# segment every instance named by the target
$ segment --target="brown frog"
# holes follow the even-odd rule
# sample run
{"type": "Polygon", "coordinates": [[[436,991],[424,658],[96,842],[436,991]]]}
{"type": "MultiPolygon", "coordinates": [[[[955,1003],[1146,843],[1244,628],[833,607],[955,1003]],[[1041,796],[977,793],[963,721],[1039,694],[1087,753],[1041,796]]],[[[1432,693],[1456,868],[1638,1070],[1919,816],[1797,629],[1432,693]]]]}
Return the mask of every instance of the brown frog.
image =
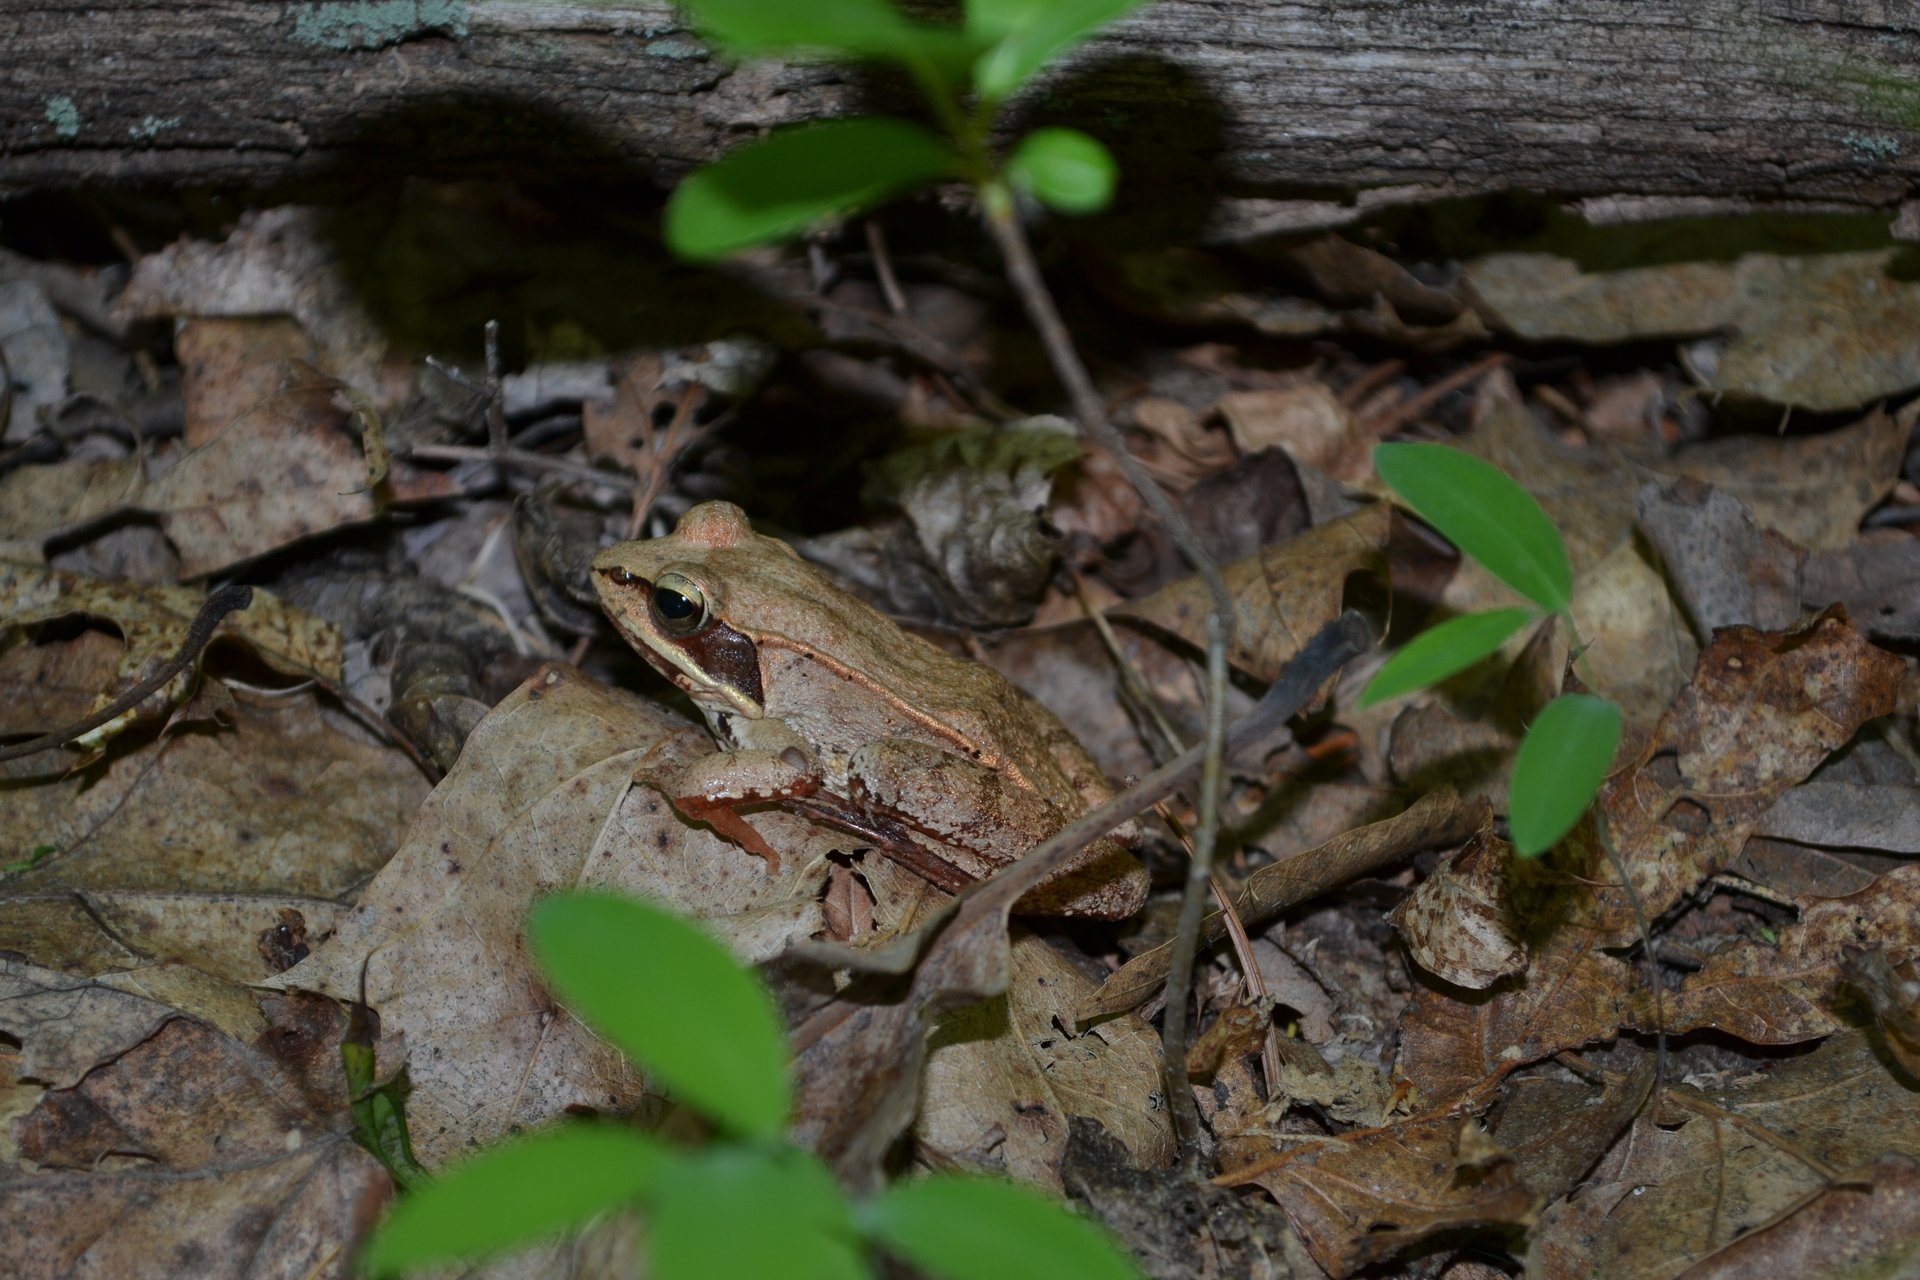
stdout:
{"type": "MultiPolygon", "coordinates": [[[[754,532],[742,510],[727,502],[708,502],[690,509],[669,537],[616,544],[596,555],[592,571],[605,611],[633,647],[687,694],[701,710],[723,751],[667,778],[648,778],[683,812],[778,866],[778,857],[735,812],[743,805],[776,802],[802,809],[861,836],[944,889],[955,890],[1009,863],[1112,794],[1103,772],[1056,716],[990,668],[948,656],[838,587],[784,543],[754,532]]],[[[1119,839],[1102,838],[1020,901],[1022,912],[1118,919],[1138,911],[1147,891],[1147,873],[1119,839]]]]}

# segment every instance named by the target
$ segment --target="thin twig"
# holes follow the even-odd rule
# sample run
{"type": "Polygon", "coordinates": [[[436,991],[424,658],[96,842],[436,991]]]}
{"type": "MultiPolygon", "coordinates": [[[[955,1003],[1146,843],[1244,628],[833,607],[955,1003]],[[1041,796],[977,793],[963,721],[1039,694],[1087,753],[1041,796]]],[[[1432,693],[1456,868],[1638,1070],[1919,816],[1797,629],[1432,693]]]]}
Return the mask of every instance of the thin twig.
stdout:
{"type": "Polygon", "coordinates": [[[883,230],[876,218],[867,218],[864,224],[866,238],[874,266],[875,274],[882,296],[891,312],[897,316],[906,316],[909,307],[894,271],[883,230]]]}
{"type": "Polygon", "coordinates": [[[1187,990],[1218,837],[1221,782],[1224,776],[1226,654],[1234,623],[1232,599],[1218,568],[1192,528],[1129,450],[1111,422],[1047,287],[1009,191],[997,183],[982,188],[982,217],[1005,262],[1008,278],[1042,341],[1056,374],[1065,387],[1084,431],[1113,457],[1191,565],[1207,584],[1215,606],[1206,624],[1208,718],[1197,807],[1198,824],[1176,936],[1176,968],[1171,974],[1161,1036],[1169,1097],[1189,1168],[1197,1168],[1199,1120],[1185,1077],[1187,990]]]}
{"type": "Polygon", "coordinates": [[[484,326],[484,357],[487,374],[485,387],[488,401],[487,416],[489,447],[496,455],[505,452],[508,447],[507,425],[505,416],[500,353],[498,321],[489,319],[484,326]]]}
{"type": "Polygon", "coordinates": [[[1509,362],[1511,358],[1508,353],[1496,353],[1456,371],[1425,388],[1420,394],[1365,424],[1368,430],[1384,438],[1418,417],[1451,392],[1468,385],[1509,362]]]}
{"type": "Polygon", "coordinates": [[[576,480],[615,489],[630,489],[632,482],[631,477],[620,473],[604,471],[566,459],[550,457],[509,447],[499,450],[474,446],[425,444],[412,447],[407,454],[410,460],[431,461],[472,461],[485,462],[527,470],[554,473],[576,480]]]}

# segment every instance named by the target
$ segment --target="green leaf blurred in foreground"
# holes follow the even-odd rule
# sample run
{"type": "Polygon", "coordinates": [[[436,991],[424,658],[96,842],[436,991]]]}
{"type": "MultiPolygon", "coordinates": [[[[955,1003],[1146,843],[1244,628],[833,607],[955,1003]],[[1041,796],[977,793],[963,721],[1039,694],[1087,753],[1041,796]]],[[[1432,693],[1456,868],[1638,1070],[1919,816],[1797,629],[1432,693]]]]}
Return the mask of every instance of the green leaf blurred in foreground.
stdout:
{"type": "Polygon", "coordinates": [[[573,1124],[485,1152],[401,1198],[362,1254],[362,1266],[374,1275],[392,1274],[404,1268],[470,1259],[562,1234],[604,1212],[647,1197],[678,1157],[646,1135],[608,1125],[573,1124]]]}
{"type": "Polygon", "coordinates": [[[938,1175],[896,1185],[859,1210],[865,1232],[892,1253],[939,1280],[1138,1280],[1141,1272],[1104,1231],[1030,1189],[1008,1182],[966,1175],[938,1175]]]}
{"type": "Polygon", "coordinates": [[[1007,163],[1007,177],[1018,187],[1031,192],[1048,207],[1069,214],[1090,214],[1105,208],[1111,200],[1117,181],[1117,164],[1105,145],[1077,129],[1047,128],[1034,131],[1021,141],[1007,163]]]}
{"type": "Polygon", "coordinates": [[[790,1106],[785,1037],[771,1000],[756,976],[695,924],[657,906],[611,894],[579,893],[554,896],[535,905],[528,929],[540,967],[562,1002],[673,1094],[740,1137],[772,1139],[781,1135],[790,1106]]]}
{"type": "Polygon", "coordinates": [[[665,236],[673,251],[692,260],[715,259],[737,250],[794,236],[829,218],[870,208],[901,189],[949,175],[956,163],[952,148],[928,130],[904,121],[873,117],[803,125],[779,131],[738,149],[690,176],[674,191],[665,211],[665,236]]]}

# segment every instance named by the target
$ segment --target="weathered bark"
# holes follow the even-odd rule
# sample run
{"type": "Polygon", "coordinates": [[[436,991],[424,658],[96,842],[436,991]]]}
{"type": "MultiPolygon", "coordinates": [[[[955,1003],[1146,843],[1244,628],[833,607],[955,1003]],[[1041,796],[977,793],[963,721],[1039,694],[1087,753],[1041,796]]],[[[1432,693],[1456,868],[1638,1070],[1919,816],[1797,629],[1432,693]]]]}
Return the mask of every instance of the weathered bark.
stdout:
{"type": "MultiPolygon", "coordinates": [[[[1328,220],[1330,209],[1518,188],[1583,199],[1743,200],[1891,210],[1920,184],[1920,7],[1909,0],[1161,0],[1078,53],[1030,106],[1035,118],[1071,119],[1152,163],[1183,157],[1196,204],[1227,195],[1238,227],[1328,220]]],[[[339,3],[0,0],[0,35],[9,69],[0,79],[0,192],[82,184],[271,184],[332,174],[469,173],[537,165],[552,173],[674,178],[758,127],[855,109],[866,91],[862,75],[819,66],[729,65],[711,55],[668,6],[441,0],[355,0],[339,3]]]]}

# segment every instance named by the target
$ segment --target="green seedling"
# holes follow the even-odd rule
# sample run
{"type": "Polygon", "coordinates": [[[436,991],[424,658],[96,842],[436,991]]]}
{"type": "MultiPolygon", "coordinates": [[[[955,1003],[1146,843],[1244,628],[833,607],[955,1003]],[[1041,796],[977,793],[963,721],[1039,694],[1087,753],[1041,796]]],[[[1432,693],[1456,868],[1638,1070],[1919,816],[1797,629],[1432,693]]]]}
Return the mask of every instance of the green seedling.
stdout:
{"type": "MultiPolygon", "coordinates": [[[[1496,653],[1519,630],[1547,619],[1564,617],[1571,628],[1572,574],[1563,540],[1539,504],[1497,467],[1460,450],[1438,444],[1384,444],[1374,450],[1377,472],[1411,510],[1532,604],[1456,616],[1416,637],[1382,667],[1360,697],[1362,707],[1436,684],[1496,653]]],[[[1516,756],[1509,796],[1509,826],[1515,848],[1525,856],[1538,856],[1563,838],[1589,808],[1610,767],[1621,736],[1622,717],[1616,704],[1584,694],[1563,694],[1545,707],[1533,722],[1516,756]]]]}
{"type": "Polygon", "coordinates": [[[554,991],[574,1013],[637,1063],[664,1090],[711,1121],[716,1135],[704,1145],[677,1145],[615,1123],[572,1124],[495,1148],[408,1192],[368,1242],[361,1263],[374,1276],[460,1262],[559,1237],[606,1213],[636,1211],[645,1217],[648,1274],[659,1280],[701,1280],[721,1276],[799,1276],[853,1280],[872,1275],[871,1253],[878,1248],[940,1280],[1138,1280],[1137,1269],[1099,1228],[1025,1187],[975,1176],[943,1174],[901,1183],[862,1203],[851,1203],[820,1160],[783,1137],[792,1102],[780,1022],[767,989],[697,925],[645,902],[597,893],[572,893],[537,905],[528,926],[534,954],[554,991]]]}
{"type": "Polygon", "coordinates": [[[926,98],[939,128],[878,116],[796,125],[738,149],[684,180],[665,211],[665,236],[672,250],[694,260],[716,259],[741,249],[794,237],[827,220],[867,210],[902,191],[936,181],[959,180],[975,186],[989,214],[1003,216],[1012,209],[1012,192],[1023,191],[1059,213],[1086,214],[1105,208],[1115,189],[1118,168],[1105,146],[1085,133],[1060,127],[1040,128],[1019,141],[1003,163],[989,143],[998,109],[1053,58],[1141,4],[1143,0],[967,0],[960,26],[939,26],[912,21],[884,0],[685,0],[685,7],[703,33],[738,55],[769,54],[888,64],[906,71],[926,98]]]}

